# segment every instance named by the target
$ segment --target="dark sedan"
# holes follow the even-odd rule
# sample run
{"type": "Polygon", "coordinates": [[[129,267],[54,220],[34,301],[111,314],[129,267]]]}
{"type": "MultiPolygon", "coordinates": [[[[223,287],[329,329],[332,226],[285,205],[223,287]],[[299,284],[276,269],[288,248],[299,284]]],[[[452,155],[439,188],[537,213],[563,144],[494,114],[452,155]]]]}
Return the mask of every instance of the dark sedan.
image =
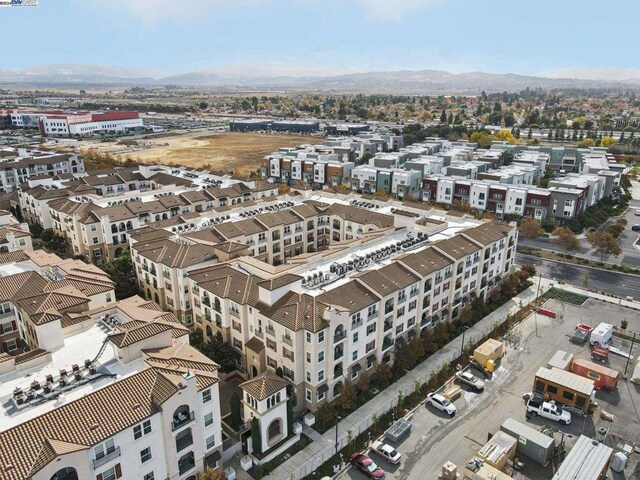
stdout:
{"type": "Polygon", "coordinates": [[[377,480],[383,480],[385,477],[385,473],[382,469],[377,466],[373,460],[366,455],[361,453],[354,453],[351,458],[351,463],[355,468],[368,477],[377,480]]]}

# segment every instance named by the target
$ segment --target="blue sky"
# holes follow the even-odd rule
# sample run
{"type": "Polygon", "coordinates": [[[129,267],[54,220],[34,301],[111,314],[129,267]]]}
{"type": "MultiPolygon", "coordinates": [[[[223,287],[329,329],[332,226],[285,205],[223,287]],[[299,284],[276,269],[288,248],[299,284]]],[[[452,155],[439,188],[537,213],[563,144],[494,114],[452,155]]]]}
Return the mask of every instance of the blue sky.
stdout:
{"type": "Polygon", "coordinates": [[[260,69],[292,73],[334,73],[354,71],[411,69],[437,69],[455,72],[480,71],[503,73],[541,74],[558,70],[608,68],[640,68],[640,57],[637,53],[637,23],[640,18],[640,1],[627,0],[605,4],[589,0],[197,0],[41,0],[36,8],[0,8],[0,30],[4,39],[0,55],[0,68],[19,69],[35,65],[61,63],[90,63],[159,70],[175,73],[233,65],[264,65],[260,69]],[[13,39],[8,49],[6,39],[13,39]]]}

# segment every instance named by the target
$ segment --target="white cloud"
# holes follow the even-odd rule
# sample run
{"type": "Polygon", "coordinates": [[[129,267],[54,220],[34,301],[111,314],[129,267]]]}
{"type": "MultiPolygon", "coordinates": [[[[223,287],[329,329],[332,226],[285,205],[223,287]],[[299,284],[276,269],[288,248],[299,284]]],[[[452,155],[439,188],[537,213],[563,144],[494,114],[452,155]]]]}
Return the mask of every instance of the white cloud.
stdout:
{"type": "Polygon", "coordinates": [[[447,1],[448,0],[356,0],[368,13],[372,19],[383,22],[397,22],[405,19],[407,15],[447,1]]]}
{"type": "Polygon", "coordinates": [[[218,9],[237,8],[268,3],[270,0],[234,0],[230,2],[226,0],[106,0],[89,0],[92,8],[104,10],[114,13],[124,13],[141,22],[145,27],[154,27],[161,21],[173,19],[197,19],[208,13],[214,13],[218,9]]]}

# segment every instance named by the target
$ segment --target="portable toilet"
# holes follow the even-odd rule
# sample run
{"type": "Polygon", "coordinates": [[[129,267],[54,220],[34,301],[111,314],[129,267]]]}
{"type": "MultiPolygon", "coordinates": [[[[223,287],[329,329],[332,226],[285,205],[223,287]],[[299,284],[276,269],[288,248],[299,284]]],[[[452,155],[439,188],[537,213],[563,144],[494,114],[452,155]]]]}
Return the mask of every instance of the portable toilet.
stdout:
{"type": "Polygon", "coordinates": [[[617,453],[613,455],[610,467],[613,471],[618,472],[623,472],[627,464],[628,458],[625,454],[621,452],[617,452],[617,453]]]}

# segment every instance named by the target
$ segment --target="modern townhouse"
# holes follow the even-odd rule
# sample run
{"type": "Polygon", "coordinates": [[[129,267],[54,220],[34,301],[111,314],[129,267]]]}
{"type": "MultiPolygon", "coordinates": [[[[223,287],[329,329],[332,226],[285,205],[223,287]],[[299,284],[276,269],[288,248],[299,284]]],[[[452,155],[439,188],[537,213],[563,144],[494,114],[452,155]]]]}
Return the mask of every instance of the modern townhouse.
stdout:
{"type": "Polygon", "coordinates": [[[397,198],[417,197],[421,188],[422,175],[420,171],[414,170],[405,170],[397,168],[386,168],[376,167],[369,165],[362,165],[354,168],[352,173],[350,186],[352,191],[360,193],[366,193],[385,192],[397,198]]]}
{"type": "Polygon", "coordinates": [[[270,155],[263,160],[260,167],[262,178],[268,178],[279,183],[290,183],[295,180],[309,184],[330,185],[336,186],[346,182],[350,178],[354,163],[350,161],[341,161],[341,155],[333,153],[314,153],[294,151],[283,154],[279,152],[270,155]]]}
{"type": "Polygon", "coordinates": [[[189,345],[187,329],[179,324],[172,314],[160,310],[155,303],[132,297],[125,300],[88,311],[65,328],[64,345],[53,351],[39,349],[15,356],[0,355],[0,390],[3,400],[0,434],[0,451],[4,464],[0,474],[2,480],[98,479],[113,480],[118,478],[192,480],[207,467],[220,468],[222,436],[217,365],[189,345]]]}

